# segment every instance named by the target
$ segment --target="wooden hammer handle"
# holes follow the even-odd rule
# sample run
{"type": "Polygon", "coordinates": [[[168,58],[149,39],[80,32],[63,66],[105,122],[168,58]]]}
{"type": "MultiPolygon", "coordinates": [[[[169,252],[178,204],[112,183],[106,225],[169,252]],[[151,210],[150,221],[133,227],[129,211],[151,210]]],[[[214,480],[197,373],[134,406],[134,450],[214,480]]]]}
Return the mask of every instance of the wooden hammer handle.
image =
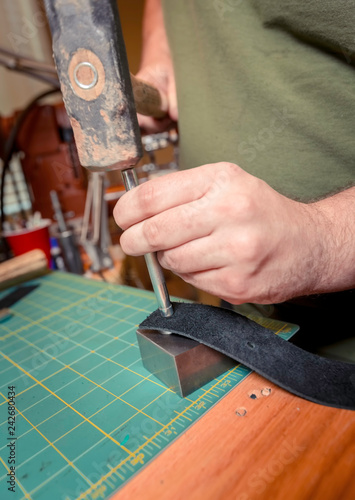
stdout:
{"type": "Polygon", "coordinates": [[[150,84],[137,78],[131,74],[131,79],[133,94],[137,112],[143,115],[150,116],[156,118],[163,118],[167,116],[168,105],[166,96],[163,96],[159,90],[150,84]]]}
{"type": "Polygon", "coordinates": [[[0,264],[0,290],[37,277],[48,272],[48,264],[47,259],[43,251],[36,249],[14,258],[13,258],[0,264]]]}

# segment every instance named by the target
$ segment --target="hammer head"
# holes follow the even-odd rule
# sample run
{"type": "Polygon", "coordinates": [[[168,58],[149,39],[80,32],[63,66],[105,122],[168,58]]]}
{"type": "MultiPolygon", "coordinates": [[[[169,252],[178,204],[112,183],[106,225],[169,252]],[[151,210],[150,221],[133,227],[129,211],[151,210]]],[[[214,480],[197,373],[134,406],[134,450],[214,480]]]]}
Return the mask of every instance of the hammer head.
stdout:
{"type": "Polygon", "coordinates": [[[142,147],[127,59],[116,0],[45,0],[45,7],[52,35],[53,51],[65,106],[71,122],[81,165],[93,171],[103,171],[126,168],[135,165],[142,156],[142,147]]]}

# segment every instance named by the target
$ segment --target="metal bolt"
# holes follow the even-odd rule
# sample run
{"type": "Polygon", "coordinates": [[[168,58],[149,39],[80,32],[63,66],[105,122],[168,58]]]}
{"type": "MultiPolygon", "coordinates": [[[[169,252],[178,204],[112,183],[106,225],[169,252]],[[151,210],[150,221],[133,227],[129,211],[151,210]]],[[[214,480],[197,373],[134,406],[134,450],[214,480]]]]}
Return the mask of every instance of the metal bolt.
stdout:
{"type": "Polygon", "coordinates": [[[81,89],[86,90],[92,89],[97,84],[98,80],[98,73],[95,67],[92,63],[88,62],[81,62],[75,67],[74,72],[74,80],[75,82],[81,89]],[[92,71],[93,77],[91,82],[87,84],[81,82],[78,77],[78,72],[82,67],[86,67],[90,69],[92,71]]]}

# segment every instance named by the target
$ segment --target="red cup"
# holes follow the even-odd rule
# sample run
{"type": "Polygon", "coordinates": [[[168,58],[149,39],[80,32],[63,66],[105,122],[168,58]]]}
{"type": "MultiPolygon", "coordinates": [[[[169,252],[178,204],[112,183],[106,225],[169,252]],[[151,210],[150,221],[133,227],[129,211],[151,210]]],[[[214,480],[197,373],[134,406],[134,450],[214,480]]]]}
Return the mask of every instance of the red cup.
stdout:
{"type": "Polygon", "coordinates": [[[50,246],[49,227],[52,221],[45,218],[40,226],[29,229],[23,229],[11,232],[4,232],[3,234],[15,256],[21,255],[35,249],[40,249],[45,253],[49,268],[51,260],[50,246]]]}

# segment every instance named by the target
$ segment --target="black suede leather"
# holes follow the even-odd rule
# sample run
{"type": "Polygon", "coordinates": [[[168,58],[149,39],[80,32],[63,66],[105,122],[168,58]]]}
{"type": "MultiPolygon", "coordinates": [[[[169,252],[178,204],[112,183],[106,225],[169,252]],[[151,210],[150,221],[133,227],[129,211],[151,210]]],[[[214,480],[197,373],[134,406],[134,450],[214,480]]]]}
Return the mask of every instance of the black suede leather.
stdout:
{"type": "Polygon", "coordinates": [[[140,324],[140,328],[160,330],[166,330],[195,340],[227,355],[258,373],[283,388],[294,394],[316,403],[339,408],[355,410],[355,364],[347,363],[328,359],[308,352],[290,343],[279,337],[273,332],[246,318],[230,310],[199,304],[173,303],[174,315],[169,318],[163,318],[159,310],[154,311],[151,315],[140,324]]]}

